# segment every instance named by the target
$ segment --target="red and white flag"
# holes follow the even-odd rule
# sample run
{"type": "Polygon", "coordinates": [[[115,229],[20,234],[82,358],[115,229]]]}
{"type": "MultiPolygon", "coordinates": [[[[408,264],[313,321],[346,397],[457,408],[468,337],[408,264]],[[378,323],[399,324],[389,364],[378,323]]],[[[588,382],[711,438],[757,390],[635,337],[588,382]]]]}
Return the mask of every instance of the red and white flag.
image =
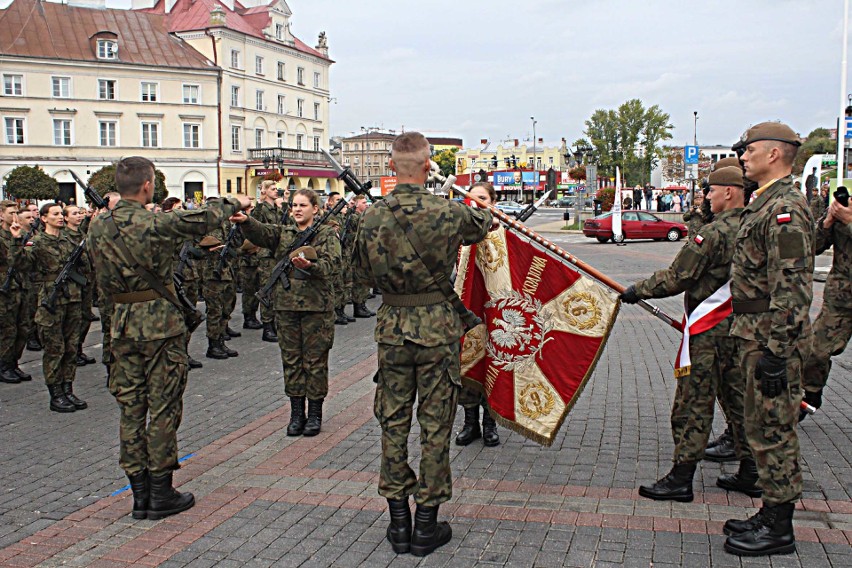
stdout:
{"type": "Polygon", "coordinates": [[[523,237],[499,227],[477,245],[463,248],[460,255],[456,289],[467,307],[479,316],[485,323],[469,331],[462,340],[461,373],[465,385],[484,393],[500,424],[544,445],[551,445],[567,414],[575,403],[598,361],[617,315],[619,304],[617,293],[567,265],[565,261],[535,247],[523,237]]]}
{"type": "Polygon", "coordinates": [[[685,301],[685,313],[683,321],[683,337],[675,361],[674,376],[678,378],[689,375],[691,370],[691,363],[689,349],[689,338],[693,335],[698,335],[714,327],[729,316],[732,312],[732,299],[730,287],[730,280],[728,282],[697,306],[687,318],[685,301]]]}

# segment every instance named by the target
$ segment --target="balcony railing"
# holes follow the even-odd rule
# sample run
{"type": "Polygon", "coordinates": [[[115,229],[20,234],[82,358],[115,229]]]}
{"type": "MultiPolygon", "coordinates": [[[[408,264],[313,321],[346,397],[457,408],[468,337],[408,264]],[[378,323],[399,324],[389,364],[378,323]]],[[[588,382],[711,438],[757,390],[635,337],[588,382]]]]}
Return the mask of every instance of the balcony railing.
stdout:
{"type": "Polygon", "coordinates": [[[285,164],[292,165],[300,164],[303,165],[315,165],[330,166],[321,151],[318,151],[294,149],[292,148],[270,147],[268,148],[255,148],[249,149],[249,161],[262,161],[266,158],[273,162],[280,158],[285,164]]]}

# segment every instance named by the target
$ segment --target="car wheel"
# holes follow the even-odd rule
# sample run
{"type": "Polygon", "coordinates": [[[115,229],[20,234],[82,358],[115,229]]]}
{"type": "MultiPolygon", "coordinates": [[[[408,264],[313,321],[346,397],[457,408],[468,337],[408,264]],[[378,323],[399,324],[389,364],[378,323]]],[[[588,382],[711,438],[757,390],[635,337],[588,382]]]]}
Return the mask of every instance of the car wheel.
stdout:
{"type": "Polygon", "coordinates": [[[681,239],[681,234],[679,230],[675,229],[672,229],[668,232],[666,237],[668,241],[673,242],[677,241],[681,239]]]}
{"type": "Polygon", "coordinates": [[[609,238],[605,237],[596,237],[599,243],[605,243],[609,241],[609,238]]]}
{"type": "Polygon", "coordinates": [[[621,243],[625,240],[626,236],[623,232],[619,235],[613,235],[612,240],[616,243],[621,243]]]}

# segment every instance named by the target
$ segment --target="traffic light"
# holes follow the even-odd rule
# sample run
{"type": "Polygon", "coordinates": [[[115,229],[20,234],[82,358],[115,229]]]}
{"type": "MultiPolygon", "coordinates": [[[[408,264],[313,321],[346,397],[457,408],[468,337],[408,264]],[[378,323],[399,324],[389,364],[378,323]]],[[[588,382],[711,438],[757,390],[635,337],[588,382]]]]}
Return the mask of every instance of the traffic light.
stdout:
{"type": "Polygon", "coordinates": [[[496,169],[498,164],[498,162],[496,156],[494,156],[492,160],[492,168],[496,169]]]}
{"type": "Polygon", "coordinates": [[[484,182],[487,182],[487,173],[484,169],[480,169],[479,172],[480,180],[484,182]]]}

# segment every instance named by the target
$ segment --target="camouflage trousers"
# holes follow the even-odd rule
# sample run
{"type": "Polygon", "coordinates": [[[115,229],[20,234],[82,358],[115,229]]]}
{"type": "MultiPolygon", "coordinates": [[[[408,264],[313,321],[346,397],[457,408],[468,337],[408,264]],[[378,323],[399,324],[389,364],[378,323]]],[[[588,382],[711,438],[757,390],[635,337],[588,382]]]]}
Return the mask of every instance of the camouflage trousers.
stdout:
{"type": "MultiPolygon", "coordinates": [[[[268,281],[271,276],[274,267],[276,263],[275,259],[270,257],[271,258],[263,258],[259,259],[258,274],[259,272],[259,289],[263,287],[268,281]]],[[[272,307],[268,307],[258,302],[260,306],[260,320],[262,324],[274,323],[275,317],[275,312],[272,307]]]]}
{"type": "Polygon", "coordinates": [[[95,288],[94,282],[90,280],[90,282],[87,286],[83,287],[82,293],[81,312],[81,324],[78,345],[79,349],[82,349],[82,345],[85,340],[91,326],[91,321],[88,316],[92,314],[95,288]]]}
{"type": "MultiPolygon", "coordinates": [[[[19,288],[10,290],[8,294],[0,294],[0,362],[16,366],[20,357],[17,353],[21,324],[26,306],[25,291],[19,288]]],[[[23,342],[24,346],[28,337],[24,333],[23,342]]]]}
{"type": "Polygon", "coordinates": [[[18,336],[16,337],[15,350],[16,360],[20,360],[23,354],[28,339],[38,331],[34,321],[36,310],[38,290],[33,288],[24,288],[24,296],[22,300],[21,317],[19,324],[18,336]],[[24,339],[19,340],[20,336],[24,339]]]}
{"type": "Polygon", "coordinates": [[[242,275],[242,312],[244,316],[256,317],[259,306],[259,301],[255,294],[260,289],[260,273],[258,265],[244,265],[241,267],[242,275]]]}
{"type": "Polygon", "coordinates": [[[276,328],[282,361],[286,396],[291,397],[305,396],[310,400],[322,400],[328,395],[328,355],[333,345],[334,333],[334,312],[308,312],[279,310],[275,312],[276,328]]]}
{"type": "Polygon", "coordinates": [[[120,409],[120,465],[127,474],[132,475],[147,469],[155,476],[178,468],[177,431],[182,420],[183,398],[188,370],[185,334],[169,338],[151,341],[130,341],[122,339],[112,339],[112,349],[116,359],[109,377],[109,390],[116,400],[120,409]]]}
{"type": "Polygon", "coordinates": [[[823,389],[827,381],[831,368],[831,357],[839,355],[844,351],[852,336],[852,309],[833,306],[829,302],[825,302],[813,325],[813,335],[814,339],[811,351],[804,368],[803,385],[805,391],[816,392],[823,389]]]}
{"type": "Polygon", "coordinates": [[[340,289],[335,297],[335,306],[339,308],[345,308],[352,298],[353,283],[352,278],[352,269],[351,262],[345,259],[342,262],[342,268],[340,274],[340,289]]]}
{"type": "Polygon", "coordinates": [[[46,385],[53,385],[74,381],[76,374],[76,359],[82,315],[80,302],[57,304],[52,315],[46,308],[40,306],[36,313],[35,320],[43,347],[43,372],[46,385]]]}
{"type": "Polygon", "coordinates": [[[346,297],[356,304],[367,302],[370,292],[370,287],[353,282],[353,267],[351,262],[348,268],[349,295],[346,297]]]}
{"type": "Polygon", "coordinates": [[[108,367],[111,365],[114,360],[111,349],[111,323],[114,304],[110,298],[100,297],[99,313],[101,320],[102,336],[102,363],[108,367]]]}
{"type": "Polygon", "coordinates": [[[745,439],[743,414],[745,382],[742,378],[736,354],[736,342],[733,338],[701,334],[691,337],[689,343],[691,366],[690,374],[677,379],[677,385],[671,415],[672,434],[675,447],[673,458],[674,463],[688,463],[702,460],[711,431],[716,399],[724,400],[728,411],[727,419],[732,425],[737,455],[740,459],[752,456],[745,439]]]}
{"type": "Polygon", "coordinates": [[[452,483],[449,459],[449,446],[460,386],[459,342],[429,348],[408,342],[400,346],[378,344],[378,361],[377,386],[373,411],[382,429],[382,455],[378,493],[387,499],[401,499],[413,494],[416,503],[427,506],[435,506],[449,500],[452,495],[452,483]],[[421,458],[418,479],[408,462],[408,442],[415,400],[418,400],[417,417],[420,428],[421,458]]]}
{"type": "Polygon", "coordinates": [[[234,281],[204,280],[204,295],[206,306],[206,322],[207,338],[212,339],[218,339],[224,335],[236,302],[236,289],[234,281]]]}
{"type": "Polygon", "coordinates": [[[803,480],[800,464],[800,448],[796,429],[801,398],[802,357],[798,349],[787,360],[788,389],[776,398],[765,398],[760,390],[759,380],[755,380],[755,370],[762,353],[762,347],[758,342],[736,338],[741,370],[746,380],[745,407],[745,430],[749,445],[754,455],[759,475],[758,485],[763,491],[763,504],[774,505],[795,501],[801,497],[803,480]]]}

